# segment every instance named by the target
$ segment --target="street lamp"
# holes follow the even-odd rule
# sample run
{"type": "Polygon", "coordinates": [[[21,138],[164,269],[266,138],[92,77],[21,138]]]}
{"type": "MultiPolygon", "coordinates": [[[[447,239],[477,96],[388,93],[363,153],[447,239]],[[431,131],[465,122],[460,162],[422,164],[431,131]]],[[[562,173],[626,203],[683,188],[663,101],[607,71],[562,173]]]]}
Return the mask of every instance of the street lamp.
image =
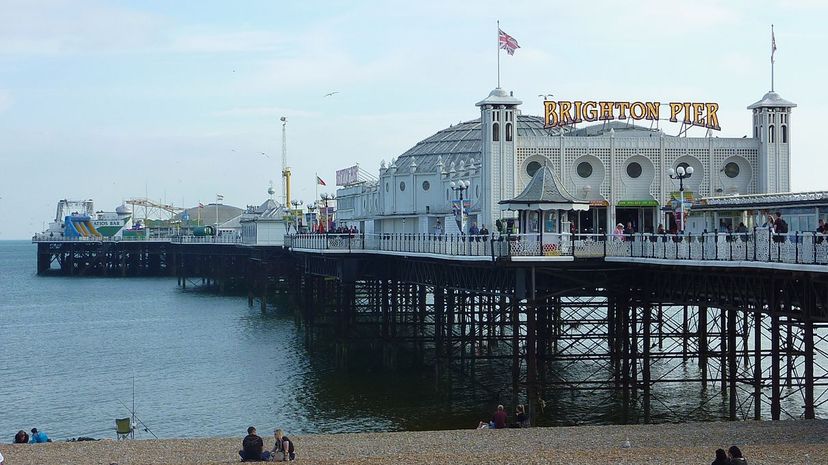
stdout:
{"type": "Polygon", "coordinates": [[[316,226],[316,222],[314,217],[314,213],[317,207],[316,206],[315,202],[313,203],[307,205],[307,206],[309,214],[309,225],[311,229],[311,232],[315,232],[319,230],[314,231],[314,226],[316,226]]]}
{"type": "Polygon", "coordinates": [[[678,179],[680,184],[680,232],[683,233],[684,231],[685,222],[684,193],[683,180],[692,176],[694,169],[690,166],[685,167],[680,166],[675,169],[671,168],[667,171],[671,179],[678,179]]]}
{"type": "MultiPolygon", "coordinates": [[[[320,195],[321,200],[324,201],[324,205],[325,221],[324,225],[326,234],[328,232],[330,224],[328,217],[328,201],[336,199],[334,198],[336,197],[328,193],[324,193],[320,195]]],[[[321,219],[320,222],[321,224],[321,219]]]]}
{"type": "Polygon", "coordinates": [[[464,197],[464,192],[468,189],[470,185],[470,181],[466,181],[460,180],[455,183],[454,181],[450,182],[450,188],[458,194],[459,200],[460,215],[459,226],[461,233],[465,235],[465,220],[464,197]]]}

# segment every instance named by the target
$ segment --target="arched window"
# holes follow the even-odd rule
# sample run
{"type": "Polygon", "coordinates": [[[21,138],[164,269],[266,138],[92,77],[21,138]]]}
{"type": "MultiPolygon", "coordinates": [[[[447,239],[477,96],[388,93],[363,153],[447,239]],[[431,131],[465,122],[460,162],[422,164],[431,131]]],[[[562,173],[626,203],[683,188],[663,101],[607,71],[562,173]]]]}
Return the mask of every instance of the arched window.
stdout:
{"type": "Polygon", "coordinates": [[[769,125],[768,130],[768,142],[770,143],[774,143],[775,141],[774,132],[775,126],[773,125],[769,125]]]}
{"type": "Polygon", "coordinates": [[[511,141],[513,140],[512,127],[512,123],[507,123],[505,128],[506,134],[506,141],[511,141]]]}
{"type": "Polygon", "coordinates": [[[500,140],[499,135],[499,123],[495,122],[492,126],[492,140],[496,142],[500,140]]]}
{"type": "Polygon", "coordinates": [[[760,141],[764,141],[764,129],[762,125],[760,125],[759,128],[759,137],[760,141]]]}
{"type": "Polygon", "coordinates": [[[786,143],[788,142],[787,127],[786,125],[782,125],[781,128],[782,143],[786,143]]]}
{"type": "Polygon", "coordinates": [[[754,139],[758,139],[759,137],[758,130],[758,126],[754,126],[754,139]]]}

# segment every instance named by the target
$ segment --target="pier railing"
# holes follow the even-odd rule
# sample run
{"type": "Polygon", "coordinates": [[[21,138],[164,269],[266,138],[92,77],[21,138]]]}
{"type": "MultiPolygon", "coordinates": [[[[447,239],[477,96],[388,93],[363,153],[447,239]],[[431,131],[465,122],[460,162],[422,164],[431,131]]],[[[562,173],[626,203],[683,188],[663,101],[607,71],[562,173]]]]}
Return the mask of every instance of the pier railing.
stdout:
{"type": "Polygon", "coordinates": [[[364,252],[398,254],[403,253],[461,257],[488,257],[493,260],[505,258],[532,257],[547,259],[579,259],[617,257],[624,258],[700,261],[760,262],[828,265],[828,235],[812,232],[800,232],[780,234],[757,228],[752,231],[734,233],[652,234],[641,233],[622,235],[563,233],[493,235],[443,235],[408,233],[353,234],[307,234],[289,235],[285,237],[286,246],[295,250],[340,252],[364,252]]]}

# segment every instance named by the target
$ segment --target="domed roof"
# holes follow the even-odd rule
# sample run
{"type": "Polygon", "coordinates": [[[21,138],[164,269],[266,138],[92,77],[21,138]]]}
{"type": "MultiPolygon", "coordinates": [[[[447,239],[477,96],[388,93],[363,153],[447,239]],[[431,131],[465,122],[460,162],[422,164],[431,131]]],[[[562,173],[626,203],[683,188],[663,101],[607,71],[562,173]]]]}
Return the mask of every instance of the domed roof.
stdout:
{"type": "Polygon", "coordinates": [[[778,107],[793,108],[797,106],[795,103],[783,99],[778,93],[771,91],[766,93],[761,100],[747,107],[747,109],[753,109],[771,107],[778,107]]]}
{"type": "MultiPolygon", "coordinates": [[[[460,160],[469,161],[472,157],[477,162],[481,161],[482,155],[481,121],[479,118],[450,126],[419,142],[413,147],[401,155],[396,161],[397,173],[406,173],[410,171],[411,158],[414,158],[418,172],[435,172],[439,156],[447,170],[452,162],[459,164],[460,160]]],[[[558,135],[559,129],[545,129],[543,118],[538,116],[517,115],[517,137],[525,136],[538,137],[558,135]]]]}

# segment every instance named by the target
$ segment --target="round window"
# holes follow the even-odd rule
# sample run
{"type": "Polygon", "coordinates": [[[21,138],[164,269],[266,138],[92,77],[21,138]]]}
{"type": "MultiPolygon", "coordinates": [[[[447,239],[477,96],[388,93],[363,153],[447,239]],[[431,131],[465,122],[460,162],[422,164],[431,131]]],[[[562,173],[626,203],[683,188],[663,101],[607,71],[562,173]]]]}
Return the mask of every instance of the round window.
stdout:
{"type": "Polygon", "coordinates": [[[642,169],[641,165],[637,162],[633,162],[628,164],[626,170],[627,173],[630,178],[636,178],[640,177],[642,173],[642,169]]]}
{"type": "Polygon", "coordinates": [[[582,178],[588,178],[592,175],[593,171],[592,165],[588,162],[580,162],[577,167],[577,174],[582,178]]]}
{"type": "Polygon", "coordinates": [[[405,191],[405,188],[406,186],[404,181],[401,181],[399,185],[400,192],[401,191],[405,191]]]}
{"type": "Polygon", "coordinates": [[[540,163],[536,161],[532,161],[527,165],[526,169],[526,173],[531,177],[533,177],[537,171],[541,168],[541,164],[540,163]]]}
{"type": "Polygon", "coordinates": [[[727,177],[732,178],[736,178],[740,172],[740,168],[738,164],[734,162],[729,162],[724,166],[724,171],[727,177]]]}
{"type": "Polygon", "coordinates": [[[428,191],[430,189],[430,185],[429,181],[425,180],[427,181],[423,181],[422,186],[422,188],[424,191],[428,191]]]}

